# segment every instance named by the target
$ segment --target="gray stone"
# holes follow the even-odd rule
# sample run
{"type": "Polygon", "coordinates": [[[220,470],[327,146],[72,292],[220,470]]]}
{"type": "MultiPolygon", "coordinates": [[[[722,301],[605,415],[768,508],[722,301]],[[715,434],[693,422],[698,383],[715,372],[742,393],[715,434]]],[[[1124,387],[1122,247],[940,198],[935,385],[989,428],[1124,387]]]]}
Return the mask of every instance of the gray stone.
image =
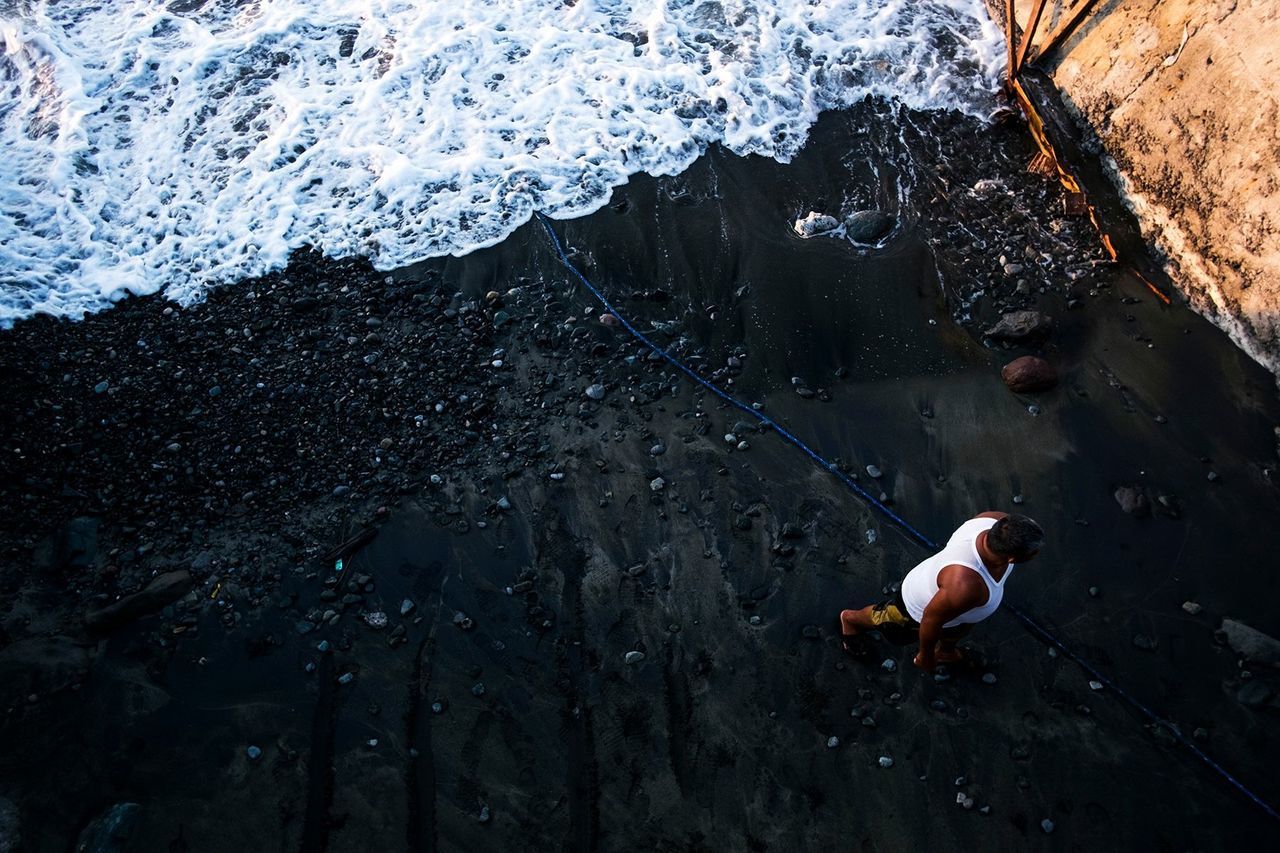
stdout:
{"type": "Polygon", "coordinates": [[[1053,821],[1047,818],[1046,818],[1041,821],[1040,825],[1042,830],[1046,834],[1050,834],[1055,830],[1055,825],[1053,821]]]}
{"type": "Polygon", "coordinates": [[[1051,317],[1037,311],[1022,310],[1004,313],[998,322],[983,332],[983,334],[996,340],[1018,343],[1043,340],[1052,332],[1053,322],[1051,317]]]}
{"type": "Polygon", "coordinates": [[[406,598],[402,602],[400,606],[400,616],[406,616],[414,610],[416,606],[414,602],[410,599],[406,598]]]}
{"type": "Polygon", "coordinates": [[[605,395],[605,387],[601,384],[596,383],[588,386],[585,390],[585,394],[589,399],[597,401],[602,400],[605,395]]]}
{"type": "Polygon", "coordinates": [[[877,210],[865,210],[852,213],[844,220],[846,237],[853,242],[864,245],[875,245],[882,241],[892,230],[895,224],[895,218],[890,214],[877,210]]]}
{"type": "Polygon", "coordinates": [[[1256,709],[1265,707],[1273,697],[1274,692],[1270,686],[1258,679],[1251,679],[1238,690],[1236,696],[1238,702],[1246,707],[1256,709]]]}
{"type": "Polygon", "coordinates": [[[897,671],[897,663],[892,659],[885,659],[881,665],[882,669],[891,673],[897,671]]]}
{"type": "Polygon", "coordinates": [[[1184,611],[1190,615],[1197,615],[1202,612],[1203,609],[1201,605],[1196,602],[1188,600],[1184,602],[1181,606],[1184,611]]]}
{"type": "Polygon", "coordinates": [[[827,747],[830,749],[834,749],[840,746],[840,738],[836,736],[831,736],[827,741],[827,747]]]}
{"type": "Polygon", "coordinates": [[[87,613],[85,617],[86,625],[91,632],[99,635],[108,633],[141,617],[157,611],[186,594],[193,586],[193,579],[189,571],[184,569],[163,574],[156,577],[142,590],[104,607],[87,613]]]}
{"type": "Polygon", "coordinates": [[[1124,512],[1139,518],[1149,516],[1151,507],[1150,502],[1143,488],[1139,486],[1123,486],[1116,489],[1113,495],[1116,501],[1124,512]]]}
{"type": "Polygon", "coordinates": [[[1228,643],[1237,654],[1248,660],[1273,666],[1280,666],[1280,641],[1245,624],[1232,619],[1223,619],[1222,630],[1226,635],[1228,643]]]}
{"type": "Polygon", "coordinates": [[[15,804],[10,799],[0,798],[0,853],[18,853],[21,843],[19,812],[15,804]]]}
{"type": "Polygon", "coordinates": [[[879,766],[883,768],[890,768],[894,766],[894,760],[891,756],[883,755],[879,757],[878,762],[879,766]]]}
{"type": "Polygon", "coordinates": [[[135,803],[119,803],[111,806],[88,824],[79,835],[74,848],[78,853],[122,853],[132,848],[131,841],[140,816],[141,807],[135,803]]]}
{"type": "Polygon", "coordinates": [[[637,650],[633,650],[627,652],[624,656],[624,662],[629,665],[634,665],[644,660],[646,656],[643,652],[637,650]]]}
{"type": "Polygon", "coordinates": [[[828,215],[815,212],[811,212],[806,216],[797,220],[793,225],[794,232],[803,239],[828,233],[838,228],[839,224],[835,218],[828,215]]]}
{"type": "Polygon", "coordinates": [[[262,755],[262,749],[254,744],[247,747],[246,752],[247,757],[252,761],[258,760],[262,755]]]}
{"type": "Polygon", "coordinates": [[[663,490],[666,484],[664,478],[658,477],[651,481],[649,485],[652,492],[659,492],[663,490]]]}

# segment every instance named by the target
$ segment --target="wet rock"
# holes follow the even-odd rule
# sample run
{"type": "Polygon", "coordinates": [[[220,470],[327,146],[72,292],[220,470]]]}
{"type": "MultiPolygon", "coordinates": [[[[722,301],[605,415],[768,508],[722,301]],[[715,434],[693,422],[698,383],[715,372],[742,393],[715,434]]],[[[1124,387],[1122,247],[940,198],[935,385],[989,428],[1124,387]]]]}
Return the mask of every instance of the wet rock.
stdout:
{"type": "Polygon", "coordinates": [[[851,213],[844,221],[846,235],[852,242],[864,245],[876,245],[894,228],[895,218],[891,215],[879,210],[864,210],[851,213]]]}
{"type": "Polygon", "coordinates": [[[881,663],[881,668],[887,672],[891,673],[897,671],[897,663],[892,659],[886,659],[881,663]]]}
{"type": "Polygon", "coordinates": [[[643,652],[637,650],[633,650],[627,652],[624,656],[624,662],[629,665],[634,665],[644,660],[646,656],[643,652]]]}
{"type": "Polygon", "coordinates": [[[1034,393],[1049,390],[1056,386],[1058,379],[1057,373],[1053,366],[1043,359],[1035,356],[1023,356],[1005,365],[1001,372],[1002,379],[1010,390],[1016,393],[1034,393]]]}
{"type": "Polygon", "coordinates": [[[1230,647],[1243,658],[1255,662],[1280,667],[1280,641],[1241,622],[1231,619],[1224,619],[1221,628],[1230,647]]]}
{"type": "Polygon", "coordinates": [[[1196,602],[1188,600],[1183,603],[1181,607],[1184,611],[1190,615],[1197,615],[1202,612],[1203,609],[1201,605],[1196,602]]]}
{"type": "Polygon", "coordinates": [[[894,766],[894,760],[891,756],[883,755],[878,758],[878,763],[881,768],[890,768],[894,766]]]}
{"type": "Polygon", "coordinates": [[[246,750],[246,755],[249,760],[256,761],[261,758],[263,752],[261,748],[255,745],[249,745],[246,750]]]}
{"type": "Polygon", "coordinates": [[[832,736],[828,738],[826,745],[828,749],[834,749],[839,747],[841,742],[838,736],[832,736]]]}
{"type": "Polygon", "coordinates": [[[1055,828],[1055,824],[1051,819],[1045,818],[1040,823],[1040,827],[1045,834],[1051,834],[1055,828]]]}
{"type": "Polygon", "coordinates": [[[835,218],[828,215],[815,212],[811,212],[806,216],[797,220],[793,225],[794,233],[803,238],[808,238],[828,233],[838,228],[839,224],[835,218]]]}
{"type": "Polygon", "coordinates": [[[1141,518],[1150,516],[1151,505],[1144,489],[1139,486],[1123,486],[1116,489],[1113,495],[1116,501],[1125,513],[1141,518]]]}
{"type": "Polygon", "coordinates": [[[91,632],[100,635],[109,633],[130,622],[161,609],[184,595],[191,589],[193,582],[190,572],[184,569],[163,574],[152,580],[144,589],[97,610],[89,611],[85,617],[86,625],[91,632]]]}
{"type": "Polygon", "coordinates": [[[1274,695],[1272,688],[1257,678],[1247,681],[1237,692],[1236,697],[1238,702],[1248,708],[1258,709],[1267,706],[1274,695]]]}
{"type": "Polygon", "coordinates": [[[598,383],[587,386],[584,392],[589,399],[596,401],[602,400],[606,394],[605,387],[601,384],[598,383]]]}
{"type": "Polygon", "coordinates": [[[1037,311],[1024,310],[1004,313],[998,322],[983,332],[986,336],[996,340],[1014,343],[1027,343],[1039,341],[1048,337],[1053,328],[1052,317],[1037,311]]]}
{"type": "Polygon", "coordinates": [[[21,843],[19,812],[16,806],[10,799],[0,798],[0,853],[19,853],[21,843]]]}
{"type": "Polygon", "coordinates": [[[141,806],[135,803],[119,803],[111,806],[88,824],[79,834],[75,847],[76,853],[124,853],[131,848],[131,840],[140,816],[141,806]]]}
{"type": "Polygon", "coordinates": [[[1158,647],[1158,641],[1153,637],[1143,634],[1138,634],[1133,636],[1132,643],[1135,648],[1147,651],[1155,651],[1158,647]]]}
{"type": "Polygon", "coordinates": [[[649,485],[651,491],[655,493],[660,492],[665,488],[666,484],[665,479],[659,477],[652,480],[649,485]]]}
{"type": "Polygon", "coordinates": [[[416,607],[415,603],[410,599],[406,598],[401,603],[399,612],[402,617],[411,613],[416,607]]]}
{"type": "Polygon", "coordinates": [[[81,682],[87,675],[91,660],[89,651],[66,636],[24,638],[0,650],[0,711],[13,707],[33,695],[43,696],[59,692],[81,682]]]}
{"type": "Polygon", "coordinates": [[[882,476],[882,472],[880,468],[874,464],[866,465],[866,471],[868,475],[874,479],[878,479],[882,476]]]}

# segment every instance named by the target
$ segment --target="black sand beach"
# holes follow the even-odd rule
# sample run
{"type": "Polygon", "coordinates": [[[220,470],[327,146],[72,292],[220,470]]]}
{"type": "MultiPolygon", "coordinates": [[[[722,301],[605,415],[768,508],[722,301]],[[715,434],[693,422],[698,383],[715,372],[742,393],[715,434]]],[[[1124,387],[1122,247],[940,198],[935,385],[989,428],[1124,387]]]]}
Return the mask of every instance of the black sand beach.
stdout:
{"type": "MultiPolygon", "coordinates": [[[[867,664],[844,656],[834,638],[837,611],[879,599],[926,553],[793,447],[695,386],[601,317],[601,307],[566,273],[536,220],[498,247],[387,274],[302,253],[285,273],[220,289],[187,310],[147,297],[73,324],[38,317],[1,334],[0,505],[0,826],[30,851],[97,850],[1219,850],[1272,838],[1274,824],[1143,717],[1000,612],[968,641],[981,664],[931,677],[911,667],[912,650],[881,642],[867,664]],[[167,588],[115,606],[161,575],[167,588]],[[101,836],[113,818],[127,828],[118,844],[101,836]]],[[[1016,121],[990,127],[870,104],[820,120],[806,149],[789,165],[712,151],[679,177],[636,177],[595,215],[554,225],[578,265],[646,334],[843,465],[935,540],[979,510],[1021,508],[1049,531],[1044,555],[1014,574],[1008,596],[1274,804],[1278,662],[1249,662],[1219,630],[1228,618],[1278,637],[1276,380],[1185,306],[1167,306],[1121,266],[1105,262],[1087,221],[1062,217],[1061,188],[1024,170],[1035,150],[1016,121]],[[887,210],[898,223],[879,248],[792,232],[799,216],[887,210]],[[1061,376],[1055,390],[1016,396],[1001,383],[1000,367],[1021,354],[1044,355],[1061,376]],[[1053,316],[1053,335],[1036,343],[1000,345],[981,334],[1004,313],[1025,308],[1053,316]]]]}

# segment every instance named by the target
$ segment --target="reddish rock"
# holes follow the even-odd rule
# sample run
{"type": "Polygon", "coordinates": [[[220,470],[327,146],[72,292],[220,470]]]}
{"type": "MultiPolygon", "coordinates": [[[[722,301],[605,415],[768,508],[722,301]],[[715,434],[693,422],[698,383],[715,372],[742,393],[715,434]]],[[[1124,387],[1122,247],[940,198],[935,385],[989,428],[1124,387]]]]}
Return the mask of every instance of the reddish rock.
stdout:
{"type": "Polygon", "coordinates": [[[1023,356],[1007,364],[1002,370],[1002,378],[1007,386],[1016,393],[1030,393],[1049,390],[1057,384],[1058,376],[1053,366],[1043,359],[1033,356],[1023,356]]]}

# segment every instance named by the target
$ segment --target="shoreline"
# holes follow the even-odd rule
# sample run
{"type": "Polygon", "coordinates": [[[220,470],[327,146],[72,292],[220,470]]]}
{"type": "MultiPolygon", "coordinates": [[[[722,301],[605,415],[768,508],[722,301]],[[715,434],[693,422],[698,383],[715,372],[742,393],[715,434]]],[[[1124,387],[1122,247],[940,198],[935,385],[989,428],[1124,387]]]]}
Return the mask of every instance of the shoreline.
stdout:
{"type": "MultiPolygon", "coordinates": [[[[5,421],[3,572],[4,737],[22,745],[5,762],[0,799],[15,802],[32,849],[62,849],[113,801],[141,803],[136,843],[165,844],[184,832],[193,849],[242,849],[265,837],[344,850],[371,836],[415,849],[560,844],[578,849],[734,847],[847,844],[851,825],[879,846],[972,845],[994,833],[1005,846],[1261,838],[1268,827],[1228,792],[1188,768],[1005,616],[973,639],[987,665],[936,683],[912,672],[907,651],[880,645],[894,672],[842,659],[830,635],[838,607],[876,597],[923,556],[777,437],[740,428],[738,418],[655,362],[572,286],[535,221],[498,247],[393,273],[308,257],[278,275],[214,291],[204,304],[166,315],[163,300],[148,296],[74,324],[38,318],[0,335],[11,417],[5,421]],[[80,620],[159,574],[185,571],[192,591],[98,638],[80,620]],[[1159,801],[1123,801],[1155,773],[1186,786],[1159,801]],[[897,817],[922,795],[939,804],[929,826],[897,817]],[[367,526],[379,532],[361,548],[339,549],[367,526]],[[84,746],[58,742],[64,730],[83,731],[84,746]],[[54,821],[35,816],[56,790],[54,821]]],[[[1133,278],[1099,263],[1089,228],[1051,214],[1061,188],[1021,171],[1033,149],[1016,126],[991,127],[872,104],[822,118],[791,165],[711,151],[678,177],[633,179],[597,214],[554,225],[580,269],[666,345],[858,473],[936,537],[981,509],[1009,509],[1015,494],[1050,530],[1052,566],[1032,566],[1010,593],[1181,725],[1205,729],[1211,751],[1269,794],[1268,698],[1250,707],[1234,652],[1213,637],[1224,616],[1280,634],[1269,605],[1280,582],[1257,575],[1280,532],[1224,540],[1221,531],[1274,511],[1276,388],[1269,375],[1187,307],[1159,305],[1133,278]],[[790,224],[807,213],[887,209],[898,225],[881,249],[794,235],[790,224]],[[1025,352],[1049,356],[1062,378],[1056,391],[1019,398],[1000,385],[999,365],[1025,352]],[[1037,346],[985,344],[980,330],[1023,307],[1054,315],[1054,335],[1037,346]],[[1126,515],[1111,494],[1125,485],[1147,496],[1149,517],[1126,515]]]]}

